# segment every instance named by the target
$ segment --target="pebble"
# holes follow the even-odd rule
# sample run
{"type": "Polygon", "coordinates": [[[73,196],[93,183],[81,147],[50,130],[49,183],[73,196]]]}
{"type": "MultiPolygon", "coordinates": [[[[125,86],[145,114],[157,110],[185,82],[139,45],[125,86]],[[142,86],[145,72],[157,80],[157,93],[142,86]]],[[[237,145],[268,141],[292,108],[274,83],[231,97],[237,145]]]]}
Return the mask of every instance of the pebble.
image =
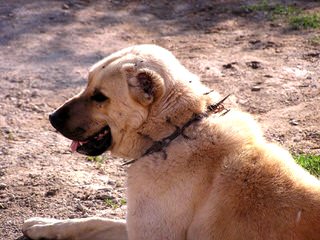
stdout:
{"type": "Polygon", "coordinates": [[[246,64],[247,66],[252,68],[253,69],[257,69],[262,67],[260,62],[256,61],[250,61],[252,62],[247,62],[246,64]]]}
{"type": "Polygon", "coordinates": [[[62,9],[67,10],[71,7],[67,4],[63,4],[62,9]]]}
{"type": "Polygon", "coordinates": [[[0,209],[7,209],[8,208],[6,204],[2,203],[0,203],[0,209]]]}
{"type": "Polygon", "coordinates": [[[251,89],[251,91],[260,91],[261,90],[261,86],[256,85],[255,87],[254,85],[251,89]]]}
{"type": "Polygon", "coordinates": [[[76,206],[76,210],[78,211],[85,212],[87,211],[86,207],[85,207],[80,203],[79,202],[76,206]]]}
{"type": "Polygon", "coordinates": [[[264,77],[268,78],[272,78],[273,76],[269,74],[265,74],[264,77]]]}
{"type": "Polygon", "coordinates": [[[228,69],[235,69],[234,65],[238,63],[236,62],[232,62],[230,63],[225,64],[224,63],[223,68],[228,69]]]}
{"type": "Polygon", "coordinates": [[[97,193],[95,197],[95,199],[103,200],[108,199],[115,199],[115,197],[107,193],[97,193]]]}
{"type": "Polygon", "coordinates": [[[94,203],[92,202],[88,202],[86,203],[87,207],[92,208],[94,208],[94,203]]]}
{"type": "Polygon", "coordinates": [[[45,194],[45,197],[51,197],[56,195],[58,191],[58,189],[52,189],[48,190],[45,194]]]}
{"type": "Polygon", "coordinates": [[[8,194],[7,196],[9,201],[14,201],[15,199],[16,198],[14,194],[8,194]]]}
{"type": "Polygon", "coordinates": [[[108,184],[112,186],[116,185],[116,181],[112,180],[110,180],[109,179],[108,184]]]}
{"type": "Polygon", "coordinates": [[[298,120],[294,119],[290,119],[289,122],[289,124],[293,125],[294,126],[300,125],[299,124],[298,120]]]}
{"type": "Polygon", "coordinates": [[[105,186],[107,187],[99,188],[98,191],[104,191],[109,192],[113,190],[114,189],[110,186],[105,186]]]}
{"type": "Polygon", "coordinates": [[[3,190],[7,188],[7,185],[3,183],[0,183],[0,190],[3,190]]]}
{"type": "Polygon", "coordinates": [[[32,98],[40,96],[38,91],[34,90],[31,94],[31,96],[32,98]]]}

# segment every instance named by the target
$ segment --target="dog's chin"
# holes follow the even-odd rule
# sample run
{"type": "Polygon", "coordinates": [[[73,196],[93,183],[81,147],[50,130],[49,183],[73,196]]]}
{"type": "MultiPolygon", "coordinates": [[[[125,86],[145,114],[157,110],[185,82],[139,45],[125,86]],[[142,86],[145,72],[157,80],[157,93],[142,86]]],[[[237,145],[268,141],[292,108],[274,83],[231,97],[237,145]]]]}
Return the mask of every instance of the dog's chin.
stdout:
{"type": "Polygon", "coordinates": [[[109,126],[107,126],[103,128],[98,132],[92,136],[83,141],[75,141],[74,139],[71,145],[71,149],[73,152],[76,151],[81,154],[83,154],[89,156],[96,156],[100,155],[106,151],[108,150],[112,143],[112,138],[111,131],[109,126]]]}

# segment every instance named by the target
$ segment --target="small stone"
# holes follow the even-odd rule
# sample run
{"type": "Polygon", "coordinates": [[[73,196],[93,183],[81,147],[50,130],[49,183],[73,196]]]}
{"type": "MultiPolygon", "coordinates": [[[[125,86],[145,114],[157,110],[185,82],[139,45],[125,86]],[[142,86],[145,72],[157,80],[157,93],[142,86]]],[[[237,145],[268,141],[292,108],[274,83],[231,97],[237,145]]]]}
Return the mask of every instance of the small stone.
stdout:
{"type": "Polygon", "coordinates": [[[298,120],[292,119],[290,119],[289,122],[291,125],[295,126],[299,125],[299,124],[298,120]]]}
{"type": "Polygon", "coordinates": [[[31,94],[32,99],[33,98],[36,97],[40,96],[39,95],[38,91],[34,90],[31,94]]]}
{"type": "Polygon", "coordinates": [[[250,61],[252,62],[247,62],[246,64],[247,66],[253,68],[251,69],[256,69],[261,68],[261,63],[257,61],[250,61]]]}
{"type": "Polygon", "coordinates": [[[228,69],[234,69],[235,67],[233,66],[237,64],[237,62],[232,62],[230,63],[225,64],[224,63],[223,68],[228,69]]]}
{"type": "Polygon", "coordinates": [[[87,211],[86,206],[85,208],[82,204],[78,203],[76,206],[76,210],[78,211],[85,212],[87,211]]]}
{"type": "Polygon", "coordinates": [[[226,64],[225,65],[224,63],[223,68],[228,69],[232,68],[232,64],[230,63],[226,64]]]}
{"type": "Polygon", "coordinates": [[[253,45],[261,43],[261,40],[255,39],[257,40],[250,40],[249,43],[253,45]]]}
{"type": "Polygon", "coordinates": [[[34,174],[30,173],[29,172],[28,177],[34,179],[36,176],[34,174]]]}
{"type": "Polygon", "coordinates": [[[58,191],[58,189],[52,189],[48,190],[45,194],[45,197],[51,197],[56,195],[58,191]]]}
{"type": "Polygon", "coordinates": [[[300,138],[297,138],[293,139],[293,142],[300,142],[302,140],[300,138]]]}
{"type": "Polygon", "coordinates": [[[3,183],[0,183],[0,190],[3,190],[7,188],[7,185],[3,183]]]}
{"type": "Polygon", "coordinates": [[[89,201],[89,202],[86,203],[87,207],[92,208],[94,207],[94,203],[89,201]]]}
{"type": "Polygon", "coordinates": [[[63,4],[62,7],[62,9],[67,10],[71,7],[67,4],[63,4]]]}
{"type": "Polygon", "coordinates": [[[108,199],[114,199],[114,196],[111,195],[107,193],[97,193],[95,197],[95,199],[103,200],[108,199]]]}
{"type": "Polygon", "coordinates": [[[0,203],[0,209],[7,209],[8,208],[6,204],[2,203],[0,203]]]}
{"type": "Polygon", "coordinates": [[[104,192],[102,191],[106,192],[109,192],[113,190],[114,189],[110,186],[105,186],[107,187],[100,188],[97,190],[104,192]]]}
{"type": "Polygon", "coordinates": [[[277,23],[273,23],[275,22],[271,23],[270,22],[270,27],[275,27],[273,28],[280,27],[281,27],[281,24],[277,23]]]}
{"type": "Polygon", "coordinates": [[[7,196],[9,201],[14,201],[15,199],[16,198],[14,194],[8,194],[7,196]]]}
{"type": "Polygon", "coordinates": [[[261,86],[256,85],[252,87],[251,90],[252,91],[260,91],[261,90],[261,86]]]}
{"type": "Polygon", "coordinates": [[[263,76],[267,78],[272,78],[272,75],[266,74],[263,76]]]}
{"type": "Polygon", "coordinates": [[[117,182],[113,180],[109,180],[108,183],[109,185],[114,186],[116,183],[117,182]]]}

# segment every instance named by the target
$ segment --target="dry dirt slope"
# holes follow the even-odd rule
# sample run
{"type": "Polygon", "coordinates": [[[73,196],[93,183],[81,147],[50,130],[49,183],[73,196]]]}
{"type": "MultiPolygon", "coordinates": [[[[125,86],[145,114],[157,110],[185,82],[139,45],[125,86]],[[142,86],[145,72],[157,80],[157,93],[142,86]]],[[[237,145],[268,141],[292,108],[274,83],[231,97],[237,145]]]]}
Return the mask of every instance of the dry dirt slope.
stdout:
{"type": "MultiPolygon", "coordinates": [[[[133,1],[60,1],[0,0],[0,180],[0,239],[15,239],[21,236],[20,228],[23,220],[31,216],[70,217],[81,217],[95,215],[115,217],[124,217],[125,207],[125,168],[121,167],[122,160],[105,155],[106,163],[89,162],[82,156],[71,154],[68,148],[69,142],[54,131],[47,121],[48,114],[84,86],[88,67],[110,53],[123,47],[140,43],[156,43],[171,50],[189,69],[200,75],[203,81],[223,94],[233,93],[233,98],[243,110],[253,113],[262,124],[267,138],[280,143],[294,152],[311,152],[320,155],[320,113],[319,46],[310,44],[310,40],[320,34],[318,30],[292,31],[282,20],[270,21],[264,12],[247,12],[240,6],[247,5],[247,1],[133,1]]],[[[286,1],[308,11],[320,11],[319,2],[286,1]]]]}

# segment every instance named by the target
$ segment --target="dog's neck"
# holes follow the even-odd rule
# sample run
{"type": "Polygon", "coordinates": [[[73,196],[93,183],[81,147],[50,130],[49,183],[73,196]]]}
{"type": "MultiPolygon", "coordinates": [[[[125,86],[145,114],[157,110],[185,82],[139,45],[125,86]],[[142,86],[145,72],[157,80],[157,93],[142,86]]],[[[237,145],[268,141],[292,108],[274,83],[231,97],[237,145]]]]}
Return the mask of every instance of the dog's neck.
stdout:
{"type": "MultiPolygon", "coordinates": [[[[177,137],[182,136],[188,139],[188,137],[184,134],[184,130],[194,123],[200,121],[204,118],[208,117],[211,114],[216,114],[220,113],[220,116],[226,114],[229,110],[224,107],[223,102],[230,96],[228,95],[218,102],[207,106],[206,111],[197,114],[193,113],[192,117],[187,121],[180,127],[179,126],[175,126],[176,130],[170,135],[162,139],[157,141],[153,141],[153,144],[143,153],[141,157],[143,157],[155,153],[159,152],[163,152],[165,160],[167,157],[165,149],[165,148],[170,145],[170,143],[176,139],[177,137]]],[[[133,163],[137,161],[139,159],[135,159],[130,161],[123,164],[124,165],[128,165],[133,163]]],[[[150,139],[149,135],[144,137],[149,137],[150,139]]]]}

